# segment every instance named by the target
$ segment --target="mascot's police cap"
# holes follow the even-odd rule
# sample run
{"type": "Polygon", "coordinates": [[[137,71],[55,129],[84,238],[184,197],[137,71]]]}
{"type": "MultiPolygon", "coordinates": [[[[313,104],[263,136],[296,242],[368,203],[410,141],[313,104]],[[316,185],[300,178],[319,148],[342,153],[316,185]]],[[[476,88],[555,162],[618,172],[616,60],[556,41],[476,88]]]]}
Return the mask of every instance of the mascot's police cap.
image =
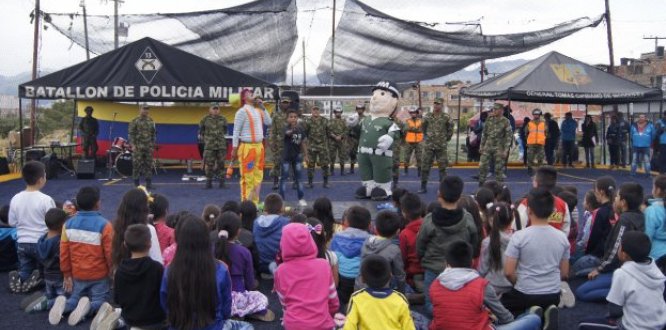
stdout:
{"type": "Polygon", "coordinates": [[[392,93],[392,94],[395,98],[399,98],[400,93],[395,83],[388,81],[381,81],[375,85],[372,89],[373,92],[378,89],[380,89],[388,91],[392,93]]]}
{"type": "Polygon", "coordinates": [[[532,113],[534,115],[542,115],[542,111],[539,109],[537,108],[533,110],[532,113]]]}

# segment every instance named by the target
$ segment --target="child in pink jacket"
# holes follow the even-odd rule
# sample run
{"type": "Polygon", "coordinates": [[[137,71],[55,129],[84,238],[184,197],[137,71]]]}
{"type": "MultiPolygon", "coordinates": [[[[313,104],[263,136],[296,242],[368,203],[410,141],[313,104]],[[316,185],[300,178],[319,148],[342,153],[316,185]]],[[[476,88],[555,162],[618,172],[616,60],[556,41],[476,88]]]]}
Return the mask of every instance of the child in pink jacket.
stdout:
{"type": "Polygon", "coordinates": [[[325,259],[317,258],[318,249],[310,234],[309,229],[305,225],[298,223],[292,223],[283,227],[280,246],[283,263],[276,269],[274,276],[274,288],[278,295],[284,311],[283,322],[284,329],[295,330],[333,329],[335,325],[333,315],[339,310],[339,303],[330,265],[325,259]]]}

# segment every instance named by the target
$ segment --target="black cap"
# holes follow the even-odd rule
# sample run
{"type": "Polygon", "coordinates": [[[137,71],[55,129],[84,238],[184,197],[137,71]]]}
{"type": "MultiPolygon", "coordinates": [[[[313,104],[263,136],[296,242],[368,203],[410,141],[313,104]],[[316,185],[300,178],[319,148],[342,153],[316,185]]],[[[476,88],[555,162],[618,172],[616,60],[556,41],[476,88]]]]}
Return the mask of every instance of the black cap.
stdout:
{"type": "Polygon", "coordinates": [[[392,94],[395,98],[399,98],[400,94],[396,84],[392,82],[388,81],[381,81],[375,85],[372,89],[373,92],[378,89],[380,89],[388,91],[392,93],[392,94]]]}

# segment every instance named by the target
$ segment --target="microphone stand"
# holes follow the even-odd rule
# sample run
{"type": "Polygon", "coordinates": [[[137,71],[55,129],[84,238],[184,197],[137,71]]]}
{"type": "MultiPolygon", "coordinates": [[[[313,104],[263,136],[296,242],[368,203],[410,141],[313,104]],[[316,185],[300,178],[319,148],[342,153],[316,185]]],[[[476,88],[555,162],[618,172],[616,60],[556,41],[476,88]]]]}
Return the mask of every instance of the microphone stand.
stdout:
{"type": "Polygon", "coordinates": [[[113,127],[116,120],[117,112],[114,112],[112,120],[109,126],[108,139],[109,140],[111,144],[107,150],[107,166],[108,174],[106,179],[101,179],[104,181],[108,181],[112,180],[114,166],[113,164],[112,157],[114,153],[112,149],[113,145],[112,147],[113,142],[112,137],[113,127]]]}

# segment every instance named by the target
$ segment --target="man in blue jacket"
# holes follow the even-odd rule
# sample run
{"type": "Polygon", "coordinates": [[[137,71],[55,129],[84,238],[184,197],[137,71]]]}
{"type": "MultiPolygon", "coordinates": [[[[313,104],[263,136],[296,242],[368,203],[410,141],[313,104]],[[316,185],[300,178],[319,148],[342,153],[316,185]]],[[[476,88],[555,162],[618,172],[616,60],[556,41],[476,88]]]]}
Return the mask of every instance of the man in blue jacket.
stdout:
{"type": "Polygon", "coordinates": [[[658,120],[656,124],[655,131],[656,129],[656,135],[658,139],[658,150],[659,156],[658,160],[659,167],[658,169],[660,174],[666,173],[666,111],[663,115],[662,119],[658,120]]]}
{"type": "Polygon", "coordinates": [[[576,138],[577,122],[573,118],[571,112],[566,112],[564,121],[563,121],[560,128],[563,152],[562,157],[562,164],[566,166],[573,167],[574,152],[576,144],[576,138]]]}
{"type": "Polygon", "coordinates": [[[654,127],[651,122],[648,121],[645,114],[640,114],[637,121],[631,127],[631,131],[633,154],[631,168],[631,175],[635,177],[638,164],[643,162],[643,167],[647,176],[650,177],[651,167],[650,162],[651,144],[656,134],[654,127]]]}

